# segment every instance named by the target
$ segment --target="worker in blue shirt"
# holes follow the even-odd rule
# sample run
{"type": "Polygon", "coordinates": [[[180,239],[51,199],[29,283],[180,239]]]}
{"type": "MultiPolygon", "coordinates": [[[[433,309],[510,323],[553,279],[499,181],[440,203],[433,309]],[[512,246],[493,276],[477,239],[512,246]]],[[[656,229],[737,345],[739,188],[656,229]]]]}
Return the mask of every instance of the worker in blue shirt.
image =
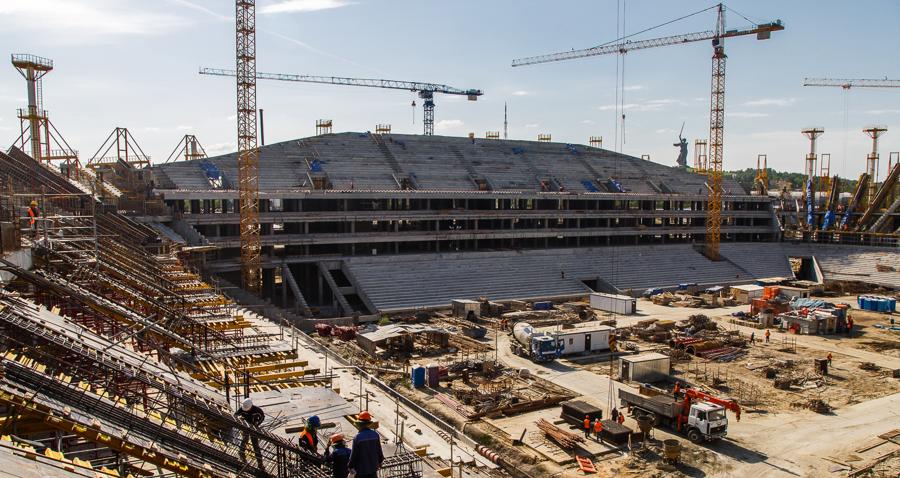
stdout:
{"type": "Polygon", "coordinates": [[[367,411],[363,411],[356,417],[360,421],[361,431],[354,437],[350,459],[349,468],[356,473],[356,478],[376,478],[379,470],[384,459],[381,443],[380,436],[377,432],[370,428],[372,420],[371,414],[367,411]]]}
{"type": "Polygon", "coordinates": [[[331,436],[329,445],[326,446],[324,457],[326,463],[331,464],[333,478],[347,478],[349,473],[349,466],[351,451],[346,445],[345,438],[343,434],[338,433],[331,436]]]}

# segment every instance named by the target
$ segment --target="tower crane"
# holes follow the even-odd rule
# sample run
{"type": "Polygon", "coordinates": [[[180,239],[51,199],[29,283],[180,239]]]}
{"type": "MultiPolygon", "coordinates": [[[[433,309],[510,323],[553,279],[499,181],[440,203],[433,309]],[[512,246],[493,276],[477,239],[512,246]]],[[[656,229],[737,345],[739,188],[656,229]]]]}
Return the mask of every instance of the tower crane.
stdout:
{"type": "MultiPolygon", "coordinates": [[[[756,34],[758,41],[770,38],[772,32],[783,30],[784,26],[780,20],[762,24],[756,24],[750,28],[725,30],[725,6],[721,3],[711,8],[717,8],[717,21],[715,30],[711,30],[644,40],[631,41],[621,38],[605,44],[590,48],[517,59],[511,63],[515,67],[611,54],[623,54],[635,50],[683,44],[699,41],[712,40],[713,49],[708,170],[708,208],[706,224],[707,228],[705,253],[712,260],[719,260],[719,249],[722,201],[724,115],[725,95],[724,90],[726,58],[723,41],[727,38],[756,34]]],[[[694,13],[700,13],[709,9],[694,13]]]]}
{"type": "Polygon", "coordinates": [[[259,210],[259,154],[257,143],[255,11],[255,0],[236,0],[236,55],[237,117],[237,126],[240,248],[243,287],[251,292],[258,294],[262,291],[262,278],[259,210]]]}
{"type": "MultiPolygon", "coordinates": [[[[406,90],[414,92],[423,99],[424,135],[434,135],[434,94],[462,95],[467,97],[469,101],[476,101],[479,96],[483,95],[483,91],[478,89],[461,89],[441,84],[379,79],[336,77],[257,72],[256,79],[300,82],[378,88],[406,90]]],[[[202,68],[198,71],[202,75],[235,76],[235,71],[223,69],[202,68]]]]}
{"type": "Polygon", "coordinates": [[[805,78],[803,86],[830,87],[840,87],[844,89],[857,88],[900,88],[900,80],[882,79],[842,79],[820,78],[805,78]]]}

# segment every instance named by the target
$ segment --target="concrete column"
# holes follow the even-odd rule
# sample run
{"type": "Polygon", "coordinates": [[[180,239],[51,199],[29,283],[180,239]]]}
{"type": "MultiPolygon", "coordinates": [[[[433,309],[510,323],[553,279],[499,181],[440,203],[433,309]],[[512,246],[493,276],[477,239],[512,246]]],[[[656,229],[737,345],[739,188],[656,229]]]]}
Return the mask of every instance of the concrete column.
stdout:
{"type": "Polygon", "coordinates": [[[317,276],[318,280],[318,303],[322,305],[324,298],[323,290],[324,286],[324,280],[322,275],[320,271],[317,276]]]}
{"type": "Polygon", "coordinates": [[[285,262],[282,266],[282,282],[281,286],[282,294],[282,308],[287,308],[287,282],[285,279],[285,274],[284,269],[287,268],[287,264],[285,262]]]}

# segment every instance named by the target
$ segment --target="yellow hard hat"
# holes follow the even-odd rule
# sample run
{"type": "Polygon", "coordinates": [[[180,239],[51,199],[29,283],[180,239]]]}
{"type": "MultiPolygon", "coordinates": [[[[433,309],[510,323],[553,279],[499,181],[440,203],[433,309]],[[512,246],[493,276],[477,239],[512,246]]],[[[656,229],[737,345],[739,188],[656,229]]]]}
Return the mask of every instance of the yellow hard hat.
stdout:
{"type": "Polygon", "coordinates": [[[29,206],[36,207],[38,206],[38,202],[36,200],[32,200],[29,206]]]}

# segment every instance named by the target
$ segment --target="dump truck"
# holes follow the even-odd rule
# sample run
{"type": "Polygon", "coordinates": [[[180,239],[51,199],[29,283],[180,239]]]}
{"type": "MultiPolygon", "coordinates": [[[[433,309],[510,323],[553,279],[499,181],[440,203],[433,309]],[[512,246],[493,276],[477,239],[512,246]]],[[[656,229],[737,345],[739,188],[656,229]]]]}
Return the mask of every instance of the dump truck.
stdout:
{"type": "Polygon", "coordinates": [[[533,326],[525,322],[519,322],[514,325],[512,333],[513,339],[510,343],[512,352],[520,356],[527,357],[536,362],[543,362],[555,360],[560,357],[562,350],[562,346],[559,342],[556,337],[550,334],[536,331],[533,326]]]}
{"type": "Polygon", "coordinates": [[[732,410],[739,422],[741,409],[736,401],[718,398],[700,391],[688,388],[684,390],[677,400],[671,395],[645,396],[622,389],[619,390],[619,398],[623,407],[627,407],[635,417],[648,416],[653,419],[654,426],[665,425],[685,435],[691,442],[696,443],[723,438],[727,435],[728,421],[725,410],[732,410]]]}

